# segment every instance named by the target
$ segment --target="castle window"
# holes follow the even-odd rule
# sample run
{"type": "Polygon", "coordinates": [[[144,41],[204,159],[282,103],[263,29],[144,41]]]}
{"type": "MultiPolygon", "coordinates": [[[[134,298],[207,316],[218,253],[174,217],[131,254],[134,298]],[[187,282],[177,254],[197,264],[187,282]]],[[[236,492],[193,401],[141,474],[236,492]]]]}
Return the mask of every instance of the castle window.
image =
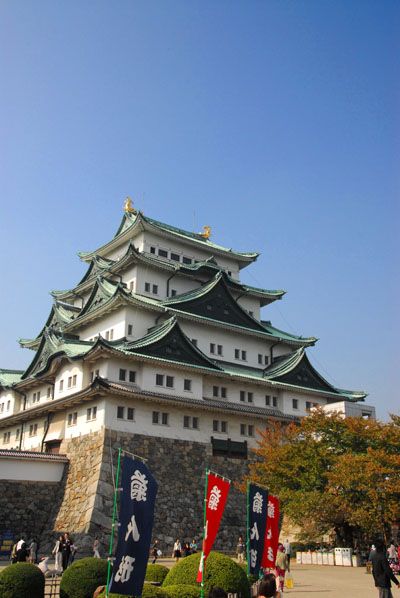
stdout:
{"type": "Polygon", "coordinates": [[[156,425],[168,425],[169,418],[169,414],[164,412],[153,411],[152,414],[152,423],[156,425]]]}
{"type": "Polygon", "coordinates": [[[134,420],[134,408],[130,407],[128,407],[127,410],[127,420],[132,421],[134,420]]]}
{"type": "Polygon", "coordinates": [[[4,403],[1,403],[0,406],[0,413],[3,413],[4,411],[4,403]]]}
{"type": "Polygon", "coordinates": [[[97,368],[95,371],[91,371],[91,375],[90,373],[91,378],[91,382],[93,382],[93,380],[97,377],[99,377],[99,371],[97,368]]]}
{"type": "Polygon", "coordinates": [[[240,393],[240,401],[252,403],[253,401],[253,392],[248,392],[241,390],[240,393]]]}
{"type": "Polygon", "coordinates": [[[191,391],[192,389],[192,380],[190,379],[184,379],[184,390],[187,391],[191,391]]]}
{"type": "Polygon", "coordinates": [[[8,444],[10,441],[10,434],[11,436],[10,432],[5,432],[3,436],[3,444],[8,444]]]}
{"type": "Polygon", "coordinates": [[[192,263],[192,259],[188,257],[184,256],[183,255],[182,262],[185,264],[190,264],[192,263]]]}
{"type": "Polygon", "coordinates": [[[93,406],[95,407],[88,408],[87,411],[87,415],[86,419],[87,421],[91,421],[96,420],[97,416],[97,406],[93,406]]]}
{"type": "Polygon", "coordinates": [[[221,345],[217,345],[217,352],[219,356],[222,356],[223,354],[223,346],[221,345]]]}
{"type": "Polygon", "coordinates": [[[126,369],[119,369],[119,380],[121,381],[125,381],[126,379],[126,369]]]}
{"type": "Polygon", "coordinates": [[[132,335],[133,333],[133,326],[132,324],[128,324],[128,335],[132,335]]]}
{"type": "Polygon", "coordinates": [[[156,254],[156,248],[154,246],[150,246],[150,253],[152,254],[156,254]]]}
{"type": "Polygon", "coordinates": [[[77,412],[72,412],[74,413],[69,413],[67,419],[67,425],[69,426],[73,426],[77,425],[77,412]]]}
{"type": "Polygon", "coordinates": [[[171,251],[170,258],[171,260],[175,261],[180,262],[180,255],[175,253],[172,253],[171,251]]]}
{"type": "Polygon", "coordinates": [[[16,433],[16,440],[19,440],[20,436],[20,430],[21,429],[17,428],[16,433]]]}
{"type": "Polygon", "coordinates": [[[163,249],[158,249],[158,254],[161,258],[162,257],[168,258],[168,251],[167,251],[163,249]]]}
{"type": "Polygon", "coordinates": [[[166,387],[171,388],[175,387],[174,386],[174,377],[172,376],[168,376],[167,374],[166,379],[166,387]]]}
{"type": "Polygon", "coordinates": [[[213,386],[213,396],[216,397],[227,398],[227,388],[225,387],[213,386]]]}
{"type": "Polygon", "coordinates": [[[150,292],[151,288],[151,287],[150,283],[147,282],[146,281],[144,286],[145,292],[150,292]]]}
{"type": "Polygon", "coordinates": [[[221,387],[221,398],[227,398],[227,391],[226,387],[221,387]]]}
{"type": "Polygon", "coordinates": [[[154,294],[158,294],[158,285],[154,284],[152,286],[152,293],[154,294]]]}
{"type": "Polygon", "coordinates": [[[159,386],[163,386],[164,384],[164,375],[158,374],[156,374],[156,385],[159,386]]]}
{"type": "Polygon", "coordinates": [[[228,425],[226,421],[214,420],[213,421],[213,430],[214,432],[227,433],[228,425]]]}
{"type": "Polygon", "coordinates": [[[136,372],[131,370],[129,372],[129,382],[134,383],[136,382],[136,372]]]}
{"type": "Polygon", "coordinates": [[[29,427],[29,437],[32,437],[37,435],[38,424],[31,424],[29,427]]]}
{"type": "Polygon", "coordinates": [[[263,356],[262,354],[258,354],[258,362],[259,364],[263,364],[263,356]]]}
{"type": "Polygon", "coordinates": [[[124,419],[124,415],[125,409],[123,406],[117,406],[117,418],[120,419],[124,419]]]}
{"type": "Polygon", "coordinates": [[[240,435],[242,436],[246,436],[253,437],[254,435],[254,426],[251,424],[240,424],[240,435]]]}
{"type": "Polygon", "coordinates": [[[195,429],[199,429],[199,421],[198,417],[193,417],[185,415],[183,419],[183,427],[188,428],[195,429]]]}
{"type": "Polygon", "coordinates": [[[240,351],[239,349],[235,349],[235,359],[240,359],[240,351]]]}
{"type": "Polygon", "coordinates": [[[171,289],[170,295],[172,296],[170,297],[175,297],[177,294],[177,290],[173,289],[171,289]]]}
{"type": "Polygon", "coordinates": [[[267,365],[269,364],[269,357],[270,356],[266,355],[264,357],[264,364],[267,365]]]}
{"type": "Polygon", "coordinates": [[[298,399],[292,399],[292,408],[294,409],[298,409],[298,399]]]}
{"type": "Polygon", "coordinates": [[[49,387],[47,387],[47,398],[51,398],[52,394],[52,389],[49,385],[49,387]]]}
{"type": "Polygon", "coordinates": [[[192,338],[191,341],[193,345],[197,347],[198,345],[198,339],[196,339],[192,338]]]}
{"type": "Polygon", "coordinates": [[[64,382],[65,381],[61,380],[59,382],[59,390],[60,392],[63,391],[64,382]]]}
{"type": "Polygon", "coordinates": [[[214,343],[210,343],[210,353],[215,354],[215,345],[214,343]]]}
{"type": "Polygon", "coordinates": [[[67,387],[70,388],[71,388],[72,384],[72,377],[68,377],[67,383],[67,387]]]}

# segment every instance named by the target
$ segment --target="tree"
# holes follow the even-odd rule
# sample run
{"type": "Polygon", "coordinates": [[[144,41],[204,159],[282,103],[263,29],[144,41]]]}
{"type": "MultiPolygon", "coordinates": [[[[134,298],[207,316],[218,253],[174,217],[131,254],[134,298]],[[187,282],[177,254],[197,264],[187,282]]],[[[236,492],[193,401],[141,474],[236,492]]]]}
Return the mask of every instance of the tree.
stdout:
{"type": "Polygon", "coordinates": [[[274,424],[261,432],[256,451],[257,461],[250,466],[249,479],[267,486],[272,494],[276,494],[280,497],[282,508],[286,515],[310,535],[321,535],[335,530],[338,544],[351,546],[355,539],[379,533],[386,538],[391,524],[400,519],[400,418],[392,415],[389,423],[359,418],[344,418],[338,414],[326,414],[320,409],[297,424],[274,424]]]}

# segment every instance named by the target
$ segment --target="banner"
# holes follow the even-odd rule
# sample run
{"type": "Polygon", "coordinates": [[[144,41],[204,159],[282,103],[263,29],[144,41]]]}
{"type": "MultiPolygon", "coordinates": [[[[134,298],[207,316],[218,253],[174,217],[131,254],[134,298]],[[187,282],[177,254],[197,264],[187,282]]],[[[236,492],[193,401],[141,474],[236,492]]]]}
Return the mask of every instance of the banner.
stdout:
{"type": "Polygon", "coordinates": [[[213,546],[224,510],[231,482],[208,471],[207,476],[207,486],[205,498],[205,523],[203,544],[198,573],[196,581],[200,583],[203,581],[203,574],[205,561],[213,546]]]}
{"type": "Polygon", "coordinates": [[[266,532],[265,539],[263,556],[261,564],[263,568],[274,568],[276,559],[279,536],[279,518],[280,514],[279,501],[278,497],[270,495],[268,500],[266,532]]]}
{"type": "Polygon", "coordinates": [[[265,542],[267,518],[268,494],[268,490],[251,483],[248,484],[247,507],[247,521],[248,529],[247,533],[248,547],[248,572],[254,575],[258,576],[260,568],[262,564],[262,560],[265,542]]]}
{"type": "Polygon", "coordinates": [[[157,491],[157,484],[151,473],[143,462],[124,455],[122,463],[122,488],[120,504],[118,542],[109,589],[109,592],[132,596],[141,596],[144,582],[149,554],[152,532],[155,502],[157,491]]]}

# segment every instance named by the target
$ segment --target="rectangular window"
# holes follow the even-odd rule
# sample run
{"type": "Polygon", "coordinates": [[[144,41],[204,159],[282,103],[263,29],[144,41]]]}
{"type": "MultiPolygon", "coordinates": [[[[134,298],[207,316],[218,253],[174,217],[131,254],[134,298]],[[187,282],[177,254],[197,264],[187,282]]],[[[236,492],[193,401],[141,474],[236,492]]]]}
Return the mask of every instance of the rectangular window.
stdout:
{"type": "Polygon", "coordinates": [[[253,401],[253,392],[248,392],[247,397],[247,401],[250,403],[254,402],[253,401]]]}
{"type": "Polygon", "coordinates": [[[156,254],[156,248],[154,246],[150,246],[150,253],[152,254],[156,254]]]}
{"type": "Polygon", "coordinates": [[[269,364],[269,357],[270,356],[266,355],[264,357],[264,364],[267,365],[269,364]]]}
{"type": "Polygon", "coordinates": [[[190,264],[192,263],[192,259],[188,257],[184,256],[183,255],[182,262],[185,264],[190,264]]]}
{"type": "Polygon", "coordinates": [[[158,294],[158,286],[157,284],[153,284],[152,287],[152,293],[154,294],[158,294]]]}
{"type": "Polygon", "coordinates": [[[87,421],[92,421],[96,419],[97,415],[97,406],[93,406],[95,407],[88,408],[87,411],[87,421]]]}
{"type": "Polygon", "coordinates": [[[221,345],[217,345],[217,351],[218,355],[222,356],[223,354],[223,346],[221,345]]]}
{"type": "Polygon", "coordinates": [[[225,387],[221,387],[221,397],[223,398],[227,398],[227,388],[225,387]]]}
{"type": "Polygon", "coordinates": [[[191,391],[192,389],[192,380],[188,379],[184,379],[184,390],[187,391],[191,391]]]}
{"type": "Polygon", "coordinates": [[[128,407],[127,410],[127,420],[132,421],[134,420],[134,408],[130,407],[128,407]]]}
{"type": "Polygon", "coordinates": [[[145,282],[144,288],[145,290],[145,292],[150,292],[151,288],[151,286],[149,282],[145,282]]]}
{"type": "Polygon", "coordinates": [[[134,383],[136,382],[136,372],[131,370],[129,372],[129,382],[134,383]]]}
{"type": "Polygon", "coordinates": [[[166,387],[171,388],[175,387],[174,386],[174,377],[172,376],[168,376],[167,374],[166,379],[166,387]]]}
{"type": "Polygon", "coordinates": [[[163,386],[164,384],[164,375],[158,374],[156,374],[156,385],[159,386],[163,386]]]}
{"type": "Polygon", "coordinates": [[[30,425],[29,430],[29,435],[30,437],[38,435],[37,434],[38,424],[32,424],[34,425],[30,425]]]}
{"type": "Polygon", "coordinates": [[[64,382],[65,381],[61,380],[59,382],[59,391],[63,391],[64,382]]]}
{"type": "Polygon", "coordinates": [[[169,418],[169,414],[164,412],[160,413],[160,412],[153,411],[152,414],[152,423],[155,424],[168,425],[169,418]]]}
{"type": "Polygon", "coordinates": [[[20,436],[20,431],[19,427],[16,431],[16,440],[19,440],[20,436]]]}
{"type": "Polygon", "coordinates": [[[125,381],[126,379],[126,369],[119,369],[119,380],[121,381],[125,381]]]}
{"type": "Polygon", "coordinates": [[[292,399],[292,408],[294,409],[298,409],[298,399],[292,399]]]}
{"type": "Polygon", "coordinates": [[[109,335],[110,340],[113,340],[113,335],[114,331],[112,328],[110,331],[110,337],[109,335]]]}
{"type": "Polygon", "coordinates": [[[93,382],[95,378],[99,377],[99,371],[98,369],[96,370],[91,372],[91,382],[93,382]]]}
{"type": "Polygon", "coordinates": [[[120,419],[124,419],[124,414],[125,408],[122,406],[117,406],[117,418],[120,419]]]}
{"type": "Polygon", "coordinates": [[[67,424],[68,426],[72,426],[77,425],[77,412],[72,413],[68,414],[67,424]]]}
{"type": "Polygon", "coordinates": [[[110,340],[110,331],[106,331],[105,334],[105,338],[106,340],[110,340]]]}
{"type": "Polygon", "coordinates": [[[219,387],[217,386],[213,386],[213,397],[218,397],[219,395],[219,387]]]}
{"type": "Polygon", "coordinates": [[[73,375],[72,380],[72,385],[75,387],[77,383],[77,375],[73,375]]]}
{"type": "Polygon", "coordinates": [[[262,354],[258,354],[258,364],[263,364],[263,358],[262,354]]]}
{"type": "Polygon", "coordinates": [[[70,388],[71,388],[72,384],[72,377],[68,377],[67,387],[70,388]]]}
{"type": "Polygon", "coordinates": [[[47,387],[47,398],[50,398],[52,393],[52,391],[51,393],[52,389],[51,387],[47,387]]]}
{"type": "Polygon", "coordinates": [[[246,395],[245,391],[240,391],[240,401],[244,402],[245,400],[245,395],[246,395]]]}
{"type": "Polygon", "coordinates": [[[128,335],[132,335],[133,333],[133,326],[134,325],[130,324],[128,326],[128,335]]]}
{"type": "Polygon", "coordinates": [[[235,355],[235,359],[240,359],[240,351],[239,349],[235,349],[234,353],[235,355]]]}
{"type": "Polygon", "coordinates": [[[175,289],[171,289],[170,295],[172,296],[170,297],[175,297],[177,295],[177,291],[175,289]]]}
{"type": "Polygon", "coordinates": [[[247,351],[243,350],[241,352],[241,359],[245,361],[247,360],[247,351]]]}
{"type": "Polygon", "coordinates": [[[189,428],[190,426],[190,417],[185,415],[183,419],[183,425],[185,428],[189,428]]]}
{"type": "Polygon", "coordinates": [[[175,253],[172,253],[171,251],[170,258],[172,260],[178,262],[180,262],[180,255],[175,253]]]}
{"type": "Polygon", "coordinates": [[[226,421],[222,421],[220,422],[221,424],[221,432],[223,433],[227,433],[227,428],[228,426],[226,421]]]}
{"type": "Polygon", "coordinates": [[[130,291],[134,291],[135,281],[136,280],[132,280],[128,283],[128,287],[130,291]]]}
{"type": "Polygon", "coordinates": [[[153,411],[152,414],[152,423],[154,424],[158,424],[159,422],[159,412],[153,411]]]}
{"type": "Polygon", "coordinates": [[[193,429],[199,429],[199,418],[197,417],[193,417],[192,420],[192,425],[193,429]]]}
{"type": "Polygon", "coordinates": [[[246,434],[246,425],[244,424],[240,424],[240,435],[245,436],[246,434]]]}
{"type": "Polygon", "coordinates": [[[198,345],[198,340],[193,338],[194,339],[191,339],[192,344],[197,347],[198,345]]]}
{"type": "Polygon", "coordinates": [[[217,420],[213,420],[213,430],[214,432],[218,432],[219,430],[219,421],[217,420]]]}
{"type": "Polygon", "coordinates": [[[169,414],[167,413],[162,413],[162,424],[164,425],[168,425],[169,418],[169,414]]]}
{"type": "Polygon", "coordinates": [[[249,437],[253,437],[254,435],[254,426],[252,425],[248,425],[248,435],[249,437]]]}
{"type": "Polygon", "coordinates": [[[270,406],[271,404],[271,399],[270,395],[265,395],[265,404],[266,406],[270,406]]]}
{"type": "Polygon", "coordinates": [[[214,343],[210,343],[210,353],[215,354],[215,345],[214,343]]]}
{"type": "Polygon", "coordinates": [[[278,401],[277,397],[275,395],[274,397],[273,395],[272,400],[273,407],[277,407],[278,401]]]}
{"type": "Polygon", "coordinates": [[[158,254],[160,257],[164,257],[167,258],[168,256],[168,251],[167,251],[163,249],[158,249],[158,254]]]}

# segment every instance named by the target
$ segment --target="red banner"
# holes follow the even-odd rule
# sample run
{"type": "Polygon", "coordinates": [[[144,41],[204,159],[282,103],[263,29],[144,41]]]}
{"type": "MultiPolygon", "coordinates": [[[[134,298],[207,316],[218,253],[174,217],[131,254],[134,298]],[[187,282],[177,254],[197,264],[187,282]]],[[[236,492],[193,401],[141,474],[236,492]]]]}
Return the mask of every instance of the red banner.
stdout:
{"type": "Polygon", "coordinates": [[[267,517],[267,522],[263,556],[261,565],[264,569],[269,568],[274,568],[276,559],[279,536],[279,516],[280,514],[279,501],[278,497],[270,495],[268,500],[267,517]]]}
{"type": "Polygon", "coordinates": [[[212,473],[208,473],[206,498],[205,507],[205,526],[202,553],[196,582],[202,582],[203,578],[204,564],[206,559],[210,552],[215,540],[218,531],[225,506],[230,486],[230,481],[220,477],[212,473]]]}

